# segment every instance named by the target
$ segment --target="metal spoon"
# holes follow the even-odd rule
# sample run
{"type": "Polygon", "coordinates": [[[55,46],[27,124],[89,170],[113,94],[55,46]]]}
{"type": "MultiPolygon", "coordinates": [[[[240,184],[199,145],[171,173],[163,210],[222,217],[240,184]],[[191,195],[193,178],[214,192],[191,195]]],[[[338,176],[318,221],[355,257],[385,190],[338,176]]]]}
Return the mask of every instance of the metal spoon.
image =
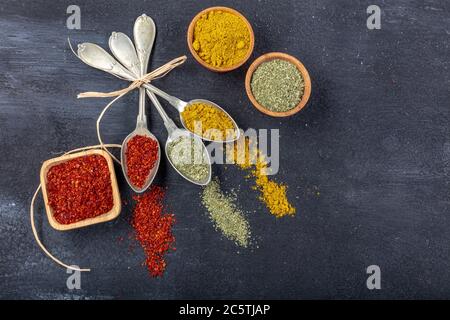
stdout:
{"type": "MultiPolygon", "coordinates": [[[[148,130],[145,112],[145,89],[139,90],[139,111],[136,123],[136,128],[123,140],[121,151],[121,156],[122,170],[128,184],[136,193],[141,193],[148,189],[155,177],[159,167],[160,157],[160,147],[157,138],[148,130]],[[128,148],[128,142],[137,135],[145,136],[157,142],[158,152],[157,159],[153,167],[148,174],[145,184],[140,188],[134,185],[131,181],[128,174],[127,161],[126,157],[128,148]]],[[[131,72],[136,76],[142,76],[145,72],[151,50],[143,51],[146,54],[139,60],[134,45],[130,38],[126,35],[122,33],[113,32],[109,39],[109,47],[116,58],[131,72]],[[141,62],[142,62],[146,65],[142,66],[141,62]]]]}
{"type": "MultiPolygon", "coordinates": [[[[78,55],[83,62],[95,68],[105,71],[114,75],[119,78],[131,81],[135,80],[137,77],[131,72],[120,64],[103,49],[96,44],[88,43],[83,43],[78,46],[78,55]]],[[[186,126],[181,114],[187,106],[193,103],[201,102],[213,105],[224,112],[231,119],[236,130],[235,138],[223,141],[224,142],[231,142],[239,139],[240,135],[240,131],[234,119],[222,108],[216,104],[210,101],[202,99],[198,99],[187,102],[170,95],[150,84],[146,84],[142,86],[157,94],[166,100],[180,112],[180,121],[186,129],[186,126]]],[[[221,141],[206,139],[200,136],[203,140],[220,142],[221,141]]]]}
{"type": "MultiPolygon", "coordinates": [[[[119,78],[131,81],[134,81],[137,77],[131,72],[120,64],[110,55],[103,49],[97,45],[92,43],[83,43],[78,45],[78,51],[77,53],[81,60],[92,67],[105,71],[119,78]]],[[[198,99],[187,102],[170,95],[150,84],[144,84],[143,87],[157,94],[166,100],[180,112],[180,121],[186,129],[186,126],[181,114],[188,105],[198,102],[202,102],[213,105],[224,112],[232,120],[236,130],[235,138],[223,141],[224,142],[231,142],[239,139],[240,135],[240,131],[234,119],[222,108],[216,104],[210,101],[202,99],[198,99]]],[[[200,136],[203,140],[220,142],[221,141],[206,139],[200,136]]]]}
{"type": "Polygon", "coordinates": [[[152,93],[147,90],[147,93],[152,102],[159,113],[163,121],[168,133],[168,135],[165,146],[165,150],[166,156],[169,161],[173,167],[179,174],[192,183],[199,185],[207,185],[211,180],[212,171],[211,168],[211,160],[208,152],[202,140],[189,131],[187,130],[178,128],[173,121],[167,114],[153,93],[152,93]],[[174,141],[183,136],[189,138],[202,145],[203,149],[203,157],[206,161],[209,167],[209,171],[207,180],[202,181],[197,181],[193,180],[181,172],[180,171],[172,160],[168,153],[168,146],[174,141]]]}
{"type": "MultiPolygon", "coordinates": [[[[165,126],[168,132],[168,136],[165,147],[166,157],[177,172],[187,180],[195,184],[201,185],[205,185],[209,183],[211,179],[211,161],[207,150],[202,141],[189,132],[178,128],[173,121],[167,114],[154,94],[147,90],[147,93],[163,120],[165,126]],[[208,178],[204,181],[197,181],[193,180],[181,173],[173,162],[168,153],[168,147],[170,143],[182,136],[187,137],[191,139],[195,139],[196,142],[201,144],[203,148],[203,156],[209,166],[209,170],[208,178]]],[[[145,52],[146,48],[151,47],[154,41],[156,32],[156,27],[152,19],[145,15],[138,17],[134,26],[134,38],[137,50],[138,56],[143,55],[145,52]]],[[[143,91],[146,89],[140,89],[143,91]]],[[[147,69],[147,65],[145,69],[147,69]]]]}
{"type": "MultiPolygon", "coordinates": [[[[79,57],[83,62],[92,67],[109,73],[121,79],[132,81],[136,79],[135,75],[119,63],[108,53],[98,45],[91,43],[83,43],[78,45],[77,53],[79,57]]],[[[188,136],[201,142],[203,146],[203,151],[207,158],[209,166],[209,176],[207,180],[200,182],[194,181],[184,175],[177,169],[168,156],[166,150],[166,155],[169,161],[176,171],[187,180],[195,184],[201,185],[205,185],[209,183],[211,179],[211,160],[205,146],[201,140],[186,130],[179,129],[165,112],[159,102],[153,94],[147,91],[151,99],[162,118],[168,132],[168,137],[166,142],[166,146],[171,142],[181,136],[188,136]]]]}
{"type": "Polygon", "coordinates": [[[204,99],[196,99],[186,102],[176,97],[170,95],[160,89],[157,88],[151,84],[145,84],[144,87],[161,97],[170,103],[174,107],[176,108],[179,113],[181,122],[184,127],[189,131],[182,116],[182,112],[190,105],[196,103],[205,103],[211,105],[225,113],[230,120],[232,121],[235,132],[233,138],[222,140],[214,139],[216,140],[209,139],[197,134],[193,132],[194,134],[202,139],[207,141],[224,142],[232,142],[238,140],[240,136],[240,131],[236,123],[232,117],[222,108],[218,105],[208,100],[204,99]]]}
{"type": "Polygon", "coordinates": [[[135,76],[118,62],[118,61],[102,48],[96,44],[90,43],[83,43],[78,45],[77,56],[86,64],[94,68],[104,71],[113,75],[121,79],[131,81],[135,80],[135,76]]]}

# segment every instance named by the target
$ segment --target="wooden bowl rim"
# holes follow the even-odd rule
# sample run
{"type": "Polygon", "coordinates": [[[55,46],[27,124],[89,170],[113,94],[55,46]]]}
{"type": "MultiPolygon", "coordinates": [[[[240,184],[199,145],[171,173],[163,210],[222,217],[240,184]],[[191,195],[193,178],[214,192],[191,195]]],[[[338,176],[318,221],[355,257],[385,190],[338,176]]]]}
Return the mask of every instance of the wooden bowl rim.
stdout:
{"type": "Polygon", "coordinates": [[[64,231],[83,227],[103,222],[106,222],[115,219],[119,214],[121,210],[121,203],[119,191],[113,163],[111,156],[106,151],[99,149],[93,149],[65,155],[47,160],[41,165],[40,178],[42,190],[48,221],[53,228],[60,231],[64,231]],[[49,206],[48,195],[46,187],[47,178],[47,174],[52,166],[65,162],[72,159],[85,156],[97,154],[103,156],[107,161],[110,174],[111,184],[113,195],[113,206],[110,211],[96,217],[90,218],[70,224],[61,224],[53,217],[53,209],[49,206]]]}
{"type": "Polygon", "coordinates": [[[311,94],[311,82],[310,78],[309,73],[304,65],[295,57],[285,53],[281,52],[271,52],[262,55],[259,57],[252,63],[247,71],[245,81],[246,93],[253,105],[255,107],[261,112],[270,116],[277,117],[285,117],[290,116],[298,112],[303,109],[306,105],[308,101],[311,94]],[[300,72],[304,80],[305,85],[304,89],[304,93],[299,103],[293,108],[287,111],[281,112],[275,112],[268,109],[263,106],[257,101],[252,92],[251,87],[251,79],[254,72],[261,63],[269,61],[276,59],[280,59],[285,60],[294,64],[300,72]]]}
{"type": "Polygon", "coordinates": [[[254,48],[254,41],[255,41],[253,28],[247,18],[242,14],[238,11],[232,8],[221,6],[213,6],[205,9],[199,12],[191,21],[188,28],[187,36],[187,40],[189,51],[196,61],[204,67],[212,71],[222,73],[231,71],[236,69],[242,66],[249,59],[253,52],[254,48]],[[227,12],[232,13],[240,17],[244,21],[248,28],[250,33],[250,46],[248,52],[246,56],[242,61],[235,65],[230,67],[222,68],[218,68],[210,65],[201,59],[193,47],[193,33],[195,25],[198,20],[202,15],[211,11],[219,11],[219,10],[227,12]]]}

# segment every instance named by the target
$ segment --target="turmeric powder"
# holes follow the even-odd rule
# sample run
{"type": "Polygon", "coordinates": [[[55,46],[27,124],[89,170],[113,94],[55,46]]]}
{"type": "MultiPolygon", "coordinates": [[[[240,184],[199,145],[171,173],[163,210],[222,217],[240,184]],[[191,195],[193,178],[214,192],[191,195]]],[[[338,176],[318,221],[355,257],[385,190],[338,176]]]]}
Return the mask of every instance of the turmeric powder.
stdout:
{"type": "Polygon", "coordinates": [[[197,20],[194,27],[193,40],[193,47],[201,59],[211,66],[219,68],[224,68],[231,67],[238,64],[245,59],[250,49],[250,31],[244,20],[240,17],[232,13],[219,10],[214,10],[203,15],[197,20]]]}
{"type": "Polygon", "coordinates": [[[187,129],[192,132],[198,134],[204,138],[217,141],[232,140],[236,135],[236,129],[234,123],[228,115],[220,109],[212,105],[205,103],[193,103],[186,107],[181,114],[182,118],[187,129]]]}
{"type": "Polygon", "coordinates": [[[295,207],[287,200],[287,186],[276,182],[270,179],[266,173],[268,169],[268,165],[261,151],[257,148],[251,148],[249,139],[247,136],[244,141],[244,155],[239,155],[239,150],[238,145],[243,141],[238,141],[234,143],[234,147],[228,152],[232,152],[232,156],[228,153],[228,157],[231,157],[234,163],[238,165],[242,169],[250,170],[250,176],[254,178],[256,184],[255,188],[261,192],[260,199],[265,203],[271,214],[278,218],[288,215],[295,215],[296,211],[295,207]]]}

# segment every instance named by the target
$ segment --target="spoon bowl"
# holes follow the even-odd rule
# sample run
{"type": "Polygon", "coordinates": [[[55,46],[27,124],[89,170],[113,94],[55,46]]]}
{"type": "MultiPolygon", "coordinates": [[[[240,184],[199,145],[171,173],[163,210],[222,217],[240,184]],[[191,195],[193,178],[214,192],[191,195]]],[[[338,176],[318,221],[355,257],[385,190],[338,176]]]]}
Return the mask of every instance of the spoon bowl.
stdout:
{"type": "Polygon", "coordinates": [[[203,186],[208,184],[211,180],[212,174],[211,161],[210,156],[206,148],[201,139],[196,136],[189,131],[184,129],[177,128],[170,133],[166,141],[165,150],[167,158],[174,169],[184,178],[190,182],[197,185],[203,186]],[[180,137],[186,137],[195,141],[194,143],[198,143],[198,144],[202,145],[202,156],[204,160],[207,160],[205,164],[208,164],[208,178],[203,181],[197,181],[192,179],[181,172],[173,161],[168,153],[168,149],[169,145],[180,137]]]}
{"type": "Polygon", "coordinates": [[[123,173],[128,184],[135,193],[141,193],[148,189],[148,188],[152,183],[158,171],[160,160],[161,150],[158,139],[146,128],[142,126],[139,126],[125,138],[122,145],[121,152],[121,160],[123,173]],[[132,183],[128,175],[127,158],[126,154],[128,141],[137,135],[144,136],[148,137],[156,142],[158,146],[157,159],[154,165],[150,171],[147,177],[145,184],[140,188],[139,188],[132,183]]]}
{"type": "Polygon", "coordinates": [[[217,142],[226,143],[233,142],[238,140],[240,136],[240,131],[238,126],[234,119],[222,108],[220,106],[213,102],[205,99],[194,99],[190,101],[189,101],[185,106],[181,108],[180,115],[180,120],[184,128],[190,132],[197,137],[206,141],[213,142],[217,142]],[[187,127],[183,117],[182,116],[182,112],[189,106],[196,103],[204,103],[212,106],[221,111],[232,121],[234,130],[234,133],[232,137],[228,138],[228,136],[224,137],[225,139],[221,140],[215,139],[210,139],[189,130],[187,127]]]}

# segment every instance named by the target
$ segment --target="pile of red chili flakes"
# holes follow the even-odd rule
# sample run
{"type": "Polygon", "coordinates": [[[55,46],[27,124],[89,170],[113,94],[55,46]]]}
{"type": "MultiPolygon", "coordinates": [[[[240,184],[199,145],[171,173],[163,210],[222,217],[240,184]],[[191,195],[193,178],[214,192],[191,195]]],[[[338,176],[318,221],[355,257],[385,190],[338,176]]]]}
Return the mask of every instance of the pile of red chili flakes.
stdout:
{"type": "Polygon", "coordinates": [[[136,135],[127,142],[126,158],[127,174],[132,184],[139,188],[143,187],[158,158],[158,150],[159,150],[157,141],[149,137],[141,135],[136,135]]]}
{"type": "Polygon", "coordinates": [[[51,167],[47,174],[47,189],[49,205],[53,210],[53,215],[57,222],[61,224],[69,224],[101,215],[110,211],[113,206],[113,198],[110,174],[107,161],[103,156],[94,154],[75,158],[51,167]]]}
{"type": "Polygon", "coordinates": [[[150,190],[142,195],[137,195],[133,197],[136,202],[132,218],[131,224],[135,231],[135,235],[145,253],[146,257],[145,263],[151,276],[155,277],[160,276],[164,273],[166,266],[165,255],[170,249],[175,250],[174,244],[175,238],[172,233],[172,227],[175,222],[175,218],[173,214],[163,213],[164,209],[163,201],[165,194],[165,190],[159,186],[153,185],[150,190]]]}

